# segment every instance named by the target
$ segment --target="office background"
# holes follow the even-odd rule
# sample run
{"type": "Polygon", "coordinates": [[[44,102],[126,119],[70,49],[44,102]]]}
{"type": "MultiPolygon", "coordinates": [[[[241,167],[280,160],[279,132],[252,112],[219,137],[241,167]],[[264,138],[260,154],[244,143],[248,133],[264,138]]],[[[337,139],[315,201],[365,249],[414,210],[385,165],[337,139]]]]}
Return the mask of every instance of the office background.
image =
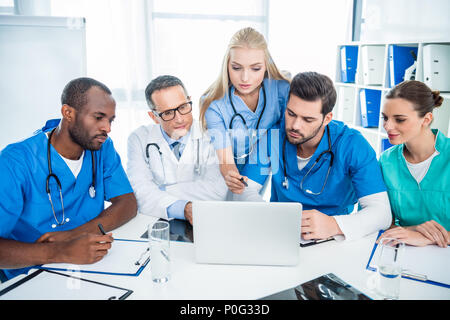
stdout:
{"type": "MultiPolygon", "coordinates": [[[[450,2],[446,0],[423,1],[419,0],[314,0],[276,0],[235,0],[221,1],[199,0],[90,0],[0,0],[0,15],[85,17],[85,68],[79,72],[104,82],[112,91],[117,103],[116,117],[110,134],[125,166],[127,137],[136,127],[150,122],[144,97],[144,89],[151,79],[162,74],[177,75],[186,85],[194,102],[194,118],[198,117],[198,102],[201,95],[219,74],[225,49],[233,33],[245,26],[252,26],[265,35],[273,58],[280,69],[294,74],[304,71],[316,71],[327,75],[334,80],[336,72],[336,49],[339,44],[355,41],[371,42],[440,41],[448,42],[450,27],[450,2]]],[[[15,135],[7,135],[3,126],[0,142],[0,149],[13,142],[31,135],[33,131],[43,126],[47,115],[33,105],[26,106],[27,113],[11,108],[3,102],[0,107],[0,118],[3,123],[14,123],[15,135]],[[30,119],[21,125],[23,117],[30,119]]],[[[46,108],[59,117],[60,102],[56,100],[46,102],[46,108]]],[[[30,95],[30,89],[21,87],[11,94],[30,95]]],[[[40,87],[46,86],[46,82],[36,82],[33,92],[38,95],[40,87]]],[[[9,43],[0,43],[0,59],[4,59],[3,50],[9,43]]],[[[6,82],[12,75],[1,71],[2,81],[6,82]]],[[[61,93],[61,88],[55,88],[57,98],[61,93]]],[[[0,97],[0,101],[6,101],[5,97],[0,97]]],[[[28,75],[14,75],[20,78],[28,75]]]]}

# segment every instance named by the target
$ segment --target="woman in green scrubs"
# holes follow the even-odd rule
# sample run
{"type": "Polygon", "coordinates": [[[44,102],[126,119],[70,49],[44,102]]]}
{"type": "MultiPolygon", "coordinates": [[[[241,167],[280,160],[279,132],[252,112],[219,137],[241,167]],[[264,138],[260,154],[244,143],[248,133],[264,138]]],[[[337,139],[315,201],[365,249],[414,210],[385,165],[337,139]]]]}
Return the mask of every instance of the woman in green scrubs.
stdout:
{"type": "Polygon", "coordinates": [[[382,113],[384,127],[388,135],[389,141],[394,146],[382,153],[379,161],[381,166],[384,180],[387,188],[394,219],[394,225],[381,236],[400,239],[408,245],[422,246],[434,244],[444,248],[449,244],[450,216],[450,140],[439,130],[430,128],[433,118],[432,109],[442,106],[443,100],[438,91],[432,91],[424,83],[417,81],[405,81],[396,86],[387,94],[382,113]]]}

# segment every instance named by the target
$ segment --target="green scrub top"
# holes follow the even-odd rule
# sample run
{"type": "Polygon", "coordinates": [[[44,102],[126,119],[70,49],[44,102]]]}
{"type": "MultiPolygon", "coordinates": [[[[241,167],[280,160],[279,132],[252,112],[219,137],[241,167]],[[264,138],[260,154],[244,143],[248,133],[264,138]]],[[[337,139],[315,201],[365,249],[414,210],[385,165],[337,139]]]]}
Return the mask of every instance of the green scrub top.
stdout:
{"type": "Polygon", "coordinates": [[[436,136],[435,143],[435,148],[439,154],[434,157],[425,176],[419,184],[411,174],[407,166],[406,161],[403,155],[404,144],[394,146],[382,153],[379,160],[381,167],[384,180],[387,188],[395,225],[406,226],[418,225],[430,220],[434,220],[444,227],[448,232],[450,229],[450,139],[437,129],[433,129],[432,132],[436,136]]]}

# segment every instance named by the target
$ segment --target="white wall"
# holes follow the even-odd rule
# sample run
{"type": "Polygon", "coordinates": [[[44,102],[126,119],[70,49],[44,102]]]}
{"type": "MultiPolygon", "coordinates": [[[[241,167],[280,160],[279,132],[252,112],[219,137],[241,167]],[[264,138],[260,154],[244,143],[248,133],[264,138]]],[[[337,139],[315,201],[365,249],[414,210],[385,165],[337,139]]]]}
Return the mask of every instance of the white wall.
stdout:
{"type": "Polygon", "coordinates": [[[279,68],[289,70],[293,76],[299,72],[314,71],[325,74],[334,79],[336,64],[336,47],[338,43],[346,42],[351,40],[352,0],[317,0],[313,1],[307,0],[277,0],[270,1],[269,14],[269,32],[268,39],[270,51],[275,62],[279,68]]]}
{"type": "Polygon", "coordinates": [[[86,75],[85,38],[85,27],[83,19],[55,17],[21,16],[2,15],[0,20],[0,150],[9,144],[28,137],[45,125],[46,120],[61,117],[60,110],[61,104],[60,100],[61,94],[66,83],[74,78],[86,75]]]}
{"type": "Polygon", "coordinates": [[[361,25],[361,41],[388,42],[400,42],[413,41],[411,42],[442,40],[447,41],[450,37],[450,1],[448,0],[375,0],[363,1],[362,14],[363,22],[361,25]]]}

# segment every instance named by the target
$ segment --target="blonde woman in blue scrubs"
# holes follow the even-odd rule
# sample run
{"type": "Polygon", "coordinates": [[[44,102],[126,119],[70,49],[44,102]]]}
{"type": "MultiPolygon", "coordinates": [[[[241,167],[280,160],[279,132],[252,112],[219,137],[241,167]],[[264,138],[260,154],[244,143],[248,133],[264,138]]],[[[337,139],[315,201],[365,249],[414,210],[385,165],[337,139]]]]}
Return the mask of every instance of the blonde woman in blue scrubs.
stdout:
{"type": "MultiPolygon", "coordinates": [[[[229,189],[234,193],[239,194],[243,192],[246,184],[251,182],[239,173],[252,157],[256,155],[257,143],[274,124],[278,122],[284,112],[289,93],[289,81],[278,69],[274,63],[267,48],[267,44],[262,34],[251,28],[244,28],[235,33],[228,46],[223,62],[222,71],[218,78],[203,95],[200,102],[200,120],[213,139],[215,148],[219,159],[221,172],[229,189]]],[[[257,189],[262,187],[256,184],[257,189]]]]}
{"type": "Polygon", "coordinates": [[[394,146],[384,152],[379,159],[385,183],[387,188],[395,224],[381,236],[400,239],[409,245],[420,246],[435,244],[443,248],[449,244],[450,216],[450,140],[439,130],[430,128],[433,118],[432,110],[442,105],[443,100],[438,91],[432,91],[424,83],[417,81],[405,81],[396,86],[387,94],[382,113],[384,127],[388,135],[389,141],[394,146]]]}

